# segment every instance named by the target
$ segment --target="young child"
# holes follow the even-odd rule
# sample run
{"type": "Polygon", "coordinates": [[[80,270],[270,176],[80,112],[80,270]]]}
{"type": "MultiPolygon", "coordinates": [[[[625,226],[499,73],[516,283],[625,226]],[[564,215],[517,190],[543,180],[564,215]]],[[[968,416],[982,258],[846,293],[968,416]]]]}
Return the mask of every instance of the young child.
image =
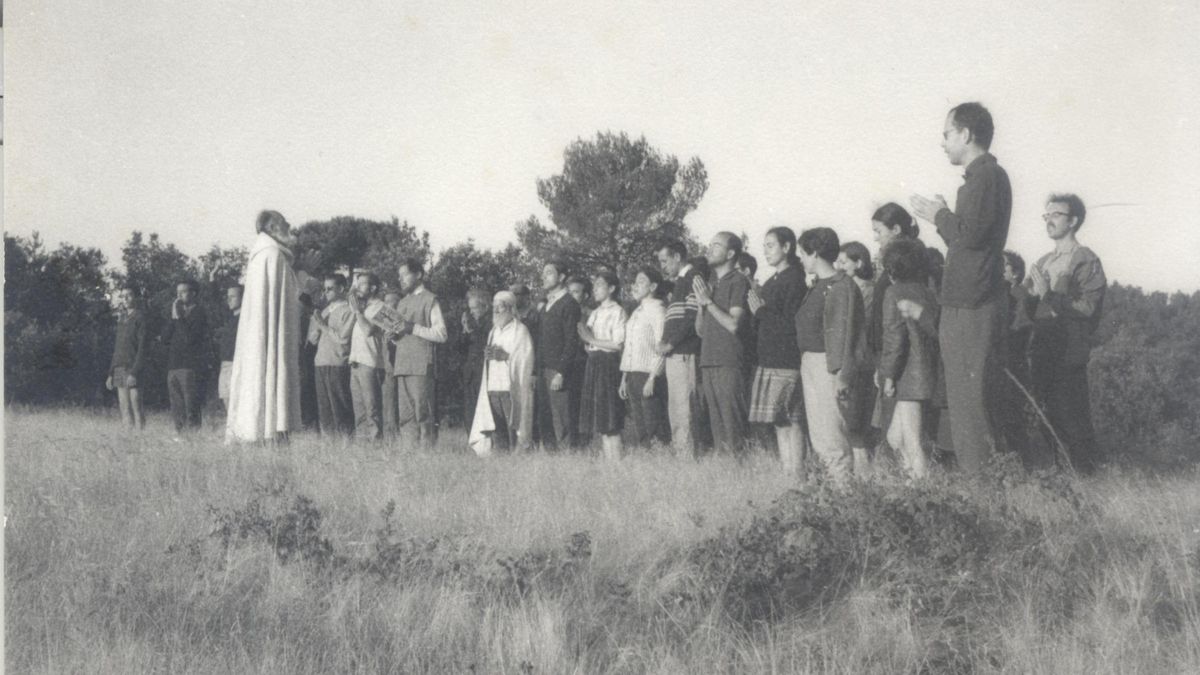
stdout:
{"type": "MultiPolygon", "coordinates": [[[[860,365],[859,381],[854,388],[855,395],[861,398],[860,403],[852,408],[860,412],[860,419],[847,420],[848,435],[850,439],[855,473],[859,475],[869,474],[871,461],[871,450],[877,445],[879,433],[871,426],[875,403],[878,393],[874,379],[877,366],[876,354],[869,348],[863,353],[870,359],[860,365]]],[[[862,296],[865,318],[874,316],[875,271],[869,250],[862,242],[852,241],[841,245],[839,255],[834,266],[844,272],[857,286],[862,296]]]]}
{"type": "Polygon", "coordinates": [[[663,300],[666,295],[664,280],[658,268],[647,266],[639,269],[631,290],[633,298],[639,303],[626,322],[625,339],[620,363],[621,379],[618,393],[626,402],[628,414],[633,425],[633,436],[639,446],[648,446],[653,439],[664,445],[669,443],[669,424],[667,420],[666,402],[665,363],[664,358],[655,351],[655,347],[662,339],[666,310],[663,300]]]}
{"type": "Polygon", "coordinates": [[[940,357],[937,339],[938,305],[935,293],[928,287],[929,267],[925,246],[915,240],[899,239],[889,244],[883,255],[883,264],[893,283],[885,292],[883,300],[883,345],[880,364],[884,396],[896,399],[896,405],[887,434],[888,443],[899,453],[910,477],[921,478],[928,474],[927,462],[922,446],[923,407],[931,404],[937,386],[940,357]]]}

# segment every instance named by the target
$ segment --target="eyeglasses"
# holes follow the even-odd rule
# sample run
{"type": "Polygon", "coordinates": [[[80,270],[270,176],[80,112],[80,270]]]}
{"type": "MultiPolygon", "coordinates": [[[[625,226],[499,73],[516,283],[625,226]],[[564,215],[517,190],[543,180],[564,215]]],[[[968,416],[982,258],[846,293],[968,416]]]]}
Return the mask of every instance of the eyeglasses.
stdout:
{"type": "Polygon", "coordinates": [[[328,286],[323,288],[324,292],[337,292],[338,288],[336,287],[328,286]]]}
{"type": "Polygon", "coordinates": [[[1067,212],[1049,212],[1041,214],[1044,221],[1048,221],[1054,217],[1059,216],[1070,217],[1071,214],[1067,212]]]}

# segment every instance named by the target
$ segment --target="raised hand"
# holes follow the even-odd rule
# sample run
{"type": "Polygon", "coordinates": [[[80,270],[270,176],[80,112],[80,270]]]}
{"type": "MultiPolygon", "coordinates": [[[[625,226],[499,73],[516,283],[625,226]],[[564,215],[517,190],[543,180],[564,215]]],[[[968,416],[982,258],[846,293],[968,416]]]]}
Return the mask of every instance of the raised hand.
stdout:
{"type": "Polygon", "coordinates": [[[1049,276],[1044,270],[1038,267],[1034,267],[1029,274],[1033,288],[1033,293],[1039,297],[1044,297],[1046,293],[1050,290],[1049,276]]]}
{"type": "Polygon", "coordinates": [[[941,209],[948,208],[943,195],[936,195],[933,199],[929,199],[917,194],[913,194],[910,198],[910,203],[916,215],[922,219],[932,223],[935,219],[937,214],[941,209]]]}
{"type": "Polygon", "coordinates": [[[581,322],[577,326],[577,332],[581,340],[590,345],[596,341],[592,330],[587,325],[581,322]]]}
{"type": "Polygon", "coordinates": [[[322,261],[323,257],[319,251],[314,250],[310,250],[297,255],[293,264],[293,268],[298,271],[303,271],[314,275],[322,261]]]}
{"type": "Polygon", "coordinates": [[[919,321],[925,308],[920,304],[908,299],[902,299],[897,302],[897,308],[902,318],[906,319],[910,319],[914,321],[919,321]]]}
{"type": "Polygon", "coordinates": [[[705,307],[712,302],[709,288],[706,282],[697,275],[693,281],[693,293],[698,304],[701,308],[705,307]]]}
{"type": "Polygon", "coordinates": [[[765,303],[756,287],[749,289],[747,296],[747,302],[752,314],[756,314],[765,304],[765,303]]]}

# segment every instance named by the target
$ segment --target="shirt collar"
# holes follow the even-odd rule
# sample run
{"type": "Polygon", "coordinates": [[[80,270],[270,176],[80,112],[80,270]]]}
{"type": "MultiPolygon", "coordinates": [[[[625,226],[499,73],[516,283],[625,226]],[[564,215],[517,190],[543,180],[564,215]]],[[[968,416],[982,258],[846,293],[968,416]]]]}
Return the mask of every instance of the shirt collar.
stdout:
{"type": "Polygon", "coordinates": [[[547,309],[568,292],[566,288],[559,288],[547,294],[547,298],[546,309],[547,309]]]}
{"type": "Polygon", "coordinates": [[[1056,248],[1051,251],[1051,257],[1055,258],[1072,255],[1082,246],[1076,241],[1067,249],[1060,251],[1056,248]]]}
{"type": "Polygon", "coordinates": [[[996,160],[989,152],[985,152],[968,164],[964,171],[964,179],[969,177],[981,169],[985,164],[995,164],[996,160]]]}
{"type": "Polygon", "coordinates": [[[679,271],[676,278],[678,279],[682,279],[692,270],[692,266],[690,263],[683,266],[679,271]]]}

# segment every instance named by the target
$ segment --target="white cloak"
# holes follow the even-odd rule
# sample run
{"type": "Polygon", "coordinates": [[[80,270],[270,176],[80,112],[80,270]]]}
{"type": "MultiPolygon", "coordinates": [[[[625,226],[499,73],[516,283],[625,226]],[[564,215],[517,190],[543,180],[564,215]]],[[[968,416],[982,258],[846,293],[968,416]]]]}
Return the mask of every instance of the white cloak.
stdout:
{"type": "Polygon", "coordinates": [[[491,456],[493,445],[492,434],[496,427],[488,397],[488,368],[507,366],[510,384],[509,392],[512,400],[512,419],[508,421],[510,427],[516,423],[518,448],[528,447],[531,442],[533,403],[533,350],[532,339],[527,328],[520,320],[513,318],[502,328],[492,327],[488,337],[488,345],[501,347],[509,356],[507,361],[485,360],[484,369],[478,394],[473,424],[469,434],[469,444],[478,456],[491,456]]]}
{"type": "Polygon", "coordinates": [[[245,274],[244,291],[231,375],[226,435],[226,441],[252,442],[273,439],[277,433],[300,429],[299,353],[300,343],[300,286],[292,266],[293,253],[266,233],[259,233],[250,251],[245,274]]]}

